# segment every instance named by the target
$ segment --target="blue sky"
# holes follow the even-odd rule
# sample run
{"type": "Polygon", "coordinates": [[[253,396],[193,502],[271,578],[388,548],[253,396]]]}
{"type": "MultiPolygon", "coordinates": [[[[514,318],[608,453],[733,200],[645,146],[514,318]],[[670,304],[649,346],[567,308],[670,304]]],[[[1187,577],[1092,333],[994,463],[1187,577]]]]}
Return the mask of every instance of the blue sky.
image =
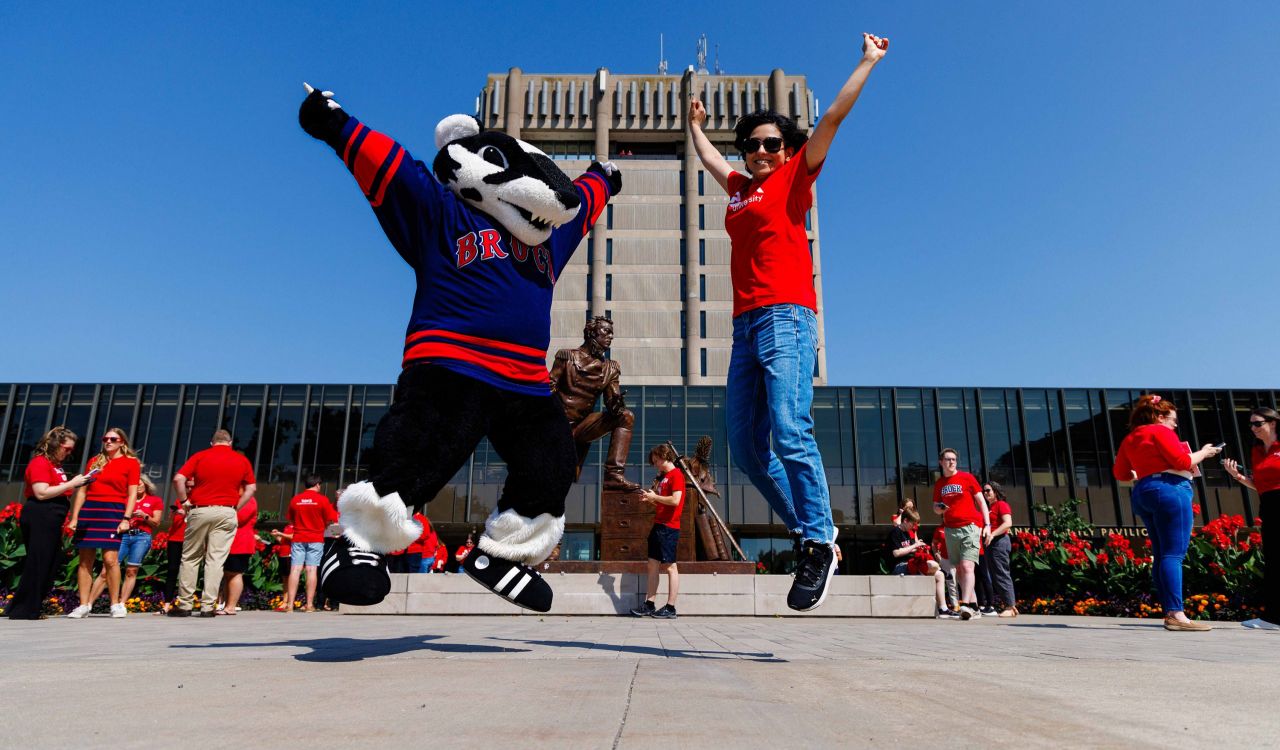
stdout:
{"type": "Polygon", "coordinates": [[[581,2],[394,4],[272,2],[185,9],[170,4],[0,3],[0,89],[9,144],[0,173],[0,381],[389,382],[395,379],[413,281],[339,163],[295,124],[302,79],[333,89],[347,109],[406,143],[420,159],[432,156],[431,127],[444,114],[471,110],[487,73],[518,66],[529,72],[655,71],[661,32],[673,72],[693,62],[696,37],[707,33],[726,72],[763,74],[775,67],[805,75],[824,108],[856,63],[861,30],[889,36],[893,45],[839,134],[819,184],[830,383],[850,385],[936,385],[1276,387],[1280,356],[1274,333],[1280,284],[1280,100],[1274,75],[1280,12],[1274,4],[1139,3],[809,3],[789,19],[782,3],[648,3],[590,12],[581,2]]]}

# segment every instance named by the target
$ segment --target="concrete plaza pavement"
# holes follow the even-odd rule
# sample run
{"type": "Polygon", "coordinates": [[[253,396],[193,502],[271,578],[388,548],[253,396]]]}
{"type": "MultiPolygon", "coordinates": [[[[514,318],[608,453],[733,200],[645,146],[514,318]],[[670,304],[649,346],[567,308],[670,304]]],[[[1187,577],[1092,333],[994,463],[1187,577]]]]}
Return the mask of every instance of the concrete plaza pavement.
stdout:
{"type": "Polygon", "coordinates": [[[1221,624],[1211,633],[1167,633],[1158,621],[1024,616],[1011,620],[954,621],[683,616],[674,622],[620,617],[394,616],[246,613],[233,617],[174,619],[151,615],[0,623],[0,737],[6,747],[170,747],[174,746],[611,748],[732,747],[1280,747],[1280,633],[1245,630],[1236,624],[1221,624]]]}

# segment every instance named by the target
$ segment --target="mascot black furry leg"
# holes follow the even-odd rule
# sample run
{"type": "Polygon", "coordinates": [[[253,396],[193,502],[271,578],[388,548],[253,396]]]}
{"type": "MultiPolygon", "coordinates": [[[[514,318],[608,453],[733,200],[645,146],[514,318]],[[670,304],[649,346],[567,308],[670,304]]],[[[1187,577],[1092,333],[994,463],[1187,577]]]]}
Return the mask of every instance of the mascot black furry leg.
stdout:
{"type": "Polygon", "coordinates": [[[421,533],[409,510],[427,504],[465,463],[482,438],[488,438],[509,469],[502,495],[464,569],[474,580],[519,606],[544,613],[551,608],[552,590],[533,567],[548,558],[564,532],[564,500],[576,471],[576,449],[560,402],[551,391],[546,362],[554,282],[613,195],[621,190],[621,176],[612,164],[594,163],[573,182],[538,148],[498,131],[483,131],[470,116],[454,115],[441,120],[434,134],[438,152],[430,169],[414,159],[400,144],[349,116],[328,92],[310,88],[298,114],[303,130],[332,147],[356,180],[392,246],[416,273],[417,285],[394,402],[377,428],[369,481],[350,485],[338,500],[345,537],[321,563],[325,594],[344,603],[367,604],[382,600],[390,584],[382,554],[404,548],[421,533]]]}

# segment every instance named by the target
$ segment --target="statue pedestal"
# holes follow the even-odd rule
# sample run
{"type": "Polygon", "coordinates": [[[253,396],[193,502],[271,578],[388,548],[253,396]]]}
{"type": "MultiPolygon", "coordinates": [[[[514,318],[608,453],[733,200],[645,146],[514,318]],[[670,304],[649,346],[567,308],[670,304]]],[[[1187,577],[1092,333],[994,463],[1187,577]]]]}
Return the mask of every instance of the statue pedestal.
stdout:
{"type": "MultiPolygon", "coordinates": [[[[640,493],[604,491],[601,496],[600,526],[601,530],[601,551],[600,558],[602,562],[643,561],[647,559],[647,537],[653,523],[655,506],[642,501],[640,493]]],[[[695,501],[689,498],[684,504],[681,517],[681,533],[677,549],[677,562],[695,561],[696,557],[696,526],[694,520],[695,501]]]]}

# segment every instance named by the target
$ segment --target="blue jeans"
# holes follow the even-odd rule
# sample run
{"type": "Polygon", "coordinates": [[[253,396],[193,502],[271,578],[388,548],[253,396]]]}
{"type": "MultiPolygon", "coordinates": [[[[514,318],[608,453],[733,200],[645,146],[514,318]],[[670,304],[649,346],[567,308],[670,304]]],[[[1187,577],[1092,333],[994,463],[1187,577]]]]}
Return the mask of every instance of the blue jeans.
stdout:
{"type": "Polygon", "coordinates": [[[734,318],[732,349],[727,382],[727,418],[731,455],[790,531],[799,533],[803,539],[831,544],[835,536],[826,476],[814,434],[814,424],[811,412],[813,396],[812,380],[817,351],[816,314],[801,305],[781,304],[754,309],[734,318]]]}
{"type": "Polygon", "coordinates": [[[1152,549],[1152,571],[1157,594],[1166,614],[1183,611],[1182,588],[1183,564],[1188,548],[1193,519],[1192,508],[1193,489],[1190,481],[1180,476],[1162,473],[1145,477],[1135,483],[1131,497],[1132,512],[1141,519],[1148,530],[1152,549]]]}
{"type": "Polygon", "coordinates": [[[418,569],[412,572],[423,574],[431,573],[435,561],[435,557],[424,557],[420,561],[418,569]]]}
{"type": "Polygon", "coordinates": [[[152,537],[151,533],[140,533],[138,534],[125,534],[121,536],[121,540],[118,557],[120,564],[126,566],[140,567],[151,545],[152,537]]]}

